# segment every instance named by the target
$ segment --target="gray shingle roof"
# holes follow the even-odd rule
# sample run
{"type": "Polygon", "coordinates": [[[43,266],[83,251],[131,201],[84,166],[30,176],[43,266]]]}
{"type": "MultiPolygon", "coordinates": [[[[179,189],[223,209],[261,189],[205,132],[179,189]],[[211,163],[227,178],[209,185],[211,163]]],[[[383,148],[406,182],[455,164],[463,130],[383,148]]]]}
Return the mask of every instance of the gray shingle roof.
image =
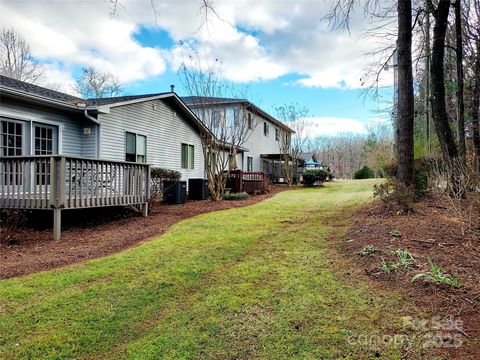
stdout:
{"type": "Polygon", "coordinates": [[[167,93],[161,93],[137,95],[112,97],[108,98],[90,99],[84,99],[36,85],[1,75],[0,76],[0,86],[14,90],[20,91],[29,94],[43,97],[52,100],[62,101],[70,104],[85,103],[88,105],[106,105],[150,97],[166,94],[167,93]]]}
{"type": "Polygon", "coordinates": [[[73,104],[80,102],[86,102],[83,99],[67,94],[49,89],[36,85],[25,82],[1,75],[0,76],[0,86],[11,89],[16,90],[33,95],[40,96],[50,99],[54,100],[61,101],[73,104]]]}
{"type": "Polygon", "coordinates": [[[168,92],[163,92],[165,93],[144,94],[140,95],[122,96],[113,97],[107,98],[102,98],[94,99],[96,98],[87,99],[88,103],[97,105],[101,106],[102,105],[107,105],[139,99],[153,97],[161,95],[168,94],[168,92]]]}
{"type": "Polygon", "coordinates": [[[182,99],[186,104],[191,105],[203,105],[207,104],[226,103],[241,103],[248,102],[248,100],[244,99],[227,98],[221,97],[214,97],[194,96],[189,96],[185,97],[182,97],[182,99]]]}
{"type": "Polygon", "coordinates": [[[245,99],[226,98],[220,97],[213,97],[191,96],[187,97],[182,97],[182,100],[188,105],[194,107],[207,107],[210,105],[217,105],[240,104],[244,104],[261,115],[269,120],[273,123],[282,128],[290,132],[291,134],[295,132],[285,124],[280,121],[269,114],[251,102],[245,99]]]}

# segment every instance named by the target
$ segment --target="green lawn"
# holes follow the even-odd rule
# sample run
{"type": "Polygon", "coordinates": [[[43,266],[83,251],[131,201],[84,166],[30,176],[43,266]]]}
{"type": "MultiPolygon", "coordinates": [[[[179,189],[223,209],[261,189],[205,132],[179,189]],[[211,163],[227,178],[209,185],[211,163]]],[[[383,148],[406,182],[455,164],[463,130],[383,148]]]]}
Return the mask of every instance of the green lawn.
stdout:
{"type": "Polygon", "coordinates": [[[401,314],[398,295],[373,292],[353,276],[356,271],[335,254],[334,247],[328,239],[332,233],[341,233],[348,223],[348,217],[354,206],[371,198],[372,181],[363,181],[337,182],[320,189],[305,189],[283,192],[268,200],[253,206],[205,214],[179,223],[163,236],[122,253],[70,267],[9,280],[0,281],[0,358],[12,359],[131,358],[137,359],[180,358],[249,358],[350,359],[373,358],[377,349],[385,359],[401,358],[401,349],[379,345],[364,347],[348,336],[392,334],[398,325],[401,314]],[[344,273],[351,270],[350,278],[344,273]]]}

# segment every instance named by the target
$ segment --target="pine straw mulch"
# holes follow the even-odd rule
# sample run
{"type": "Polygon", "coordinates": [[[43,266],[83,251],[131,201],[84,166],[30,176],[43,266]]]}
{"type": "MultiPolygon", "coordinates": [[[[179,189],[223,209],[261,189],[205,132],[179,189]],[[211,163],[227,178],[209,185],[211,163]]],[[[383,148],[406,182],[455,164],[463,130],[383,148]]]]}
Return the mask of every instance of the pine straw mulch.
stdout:
{"type": "Polygon", "coordinates": [[[443,347],[433,350],[433,354],[443,356],[449,359],[480,359],[480,207],[475,206],[472,215],[474,225],[463,234],[460,222],[448,208],[448,204],[445,199],[437,195],[431,195],[418,203],[414,204],[413,213],[403,215],[386,210],[384,206],[379,200],[363,207],[355,215],[354,222],[342,243],[342,252],[348,255],[373,281],[373,286],[388,290],[394,290],[404,295],[408,303],[431,320],[426,327],[432,327],[433,319],[439,319],[441,324],[447,323],[451,316],[460,321],[451,326],[451,334],[459,338],[463,344],[459,347],[443,347]],[[429,272],[428,257],[447,272],[458,276],[462,284],[458,289],[446,285],[436,284],[420,279],[412,283],[411,279],[415,274],[429,272]],[[381,268],[383,258],[387,262],[395,262],[399,259],[392,252],[398,249],[406,249],[414,257],[415,265],[410,269],[394,271],[387,274],[381,268]],[[372,254],[365,256],[358,254],[369,245],[373,246],[378,250],[372,254]]]}
{"type": "Polygon", "coordinates": [[[149,240],[155,236],[161,235],[173,225],[184,219],[207,212],[247,206],[260,202],[288,188],[281,185],[269,186],[269,193],[262,195],[258,195],[246,200],[228,201],[189,201],[185,204],[175,205],[160,204],[156,206],[148,217],[142,217],[137,213],[120,208],[104,208],[64,211],[62,215],[63,226],[61,239],[57,241],[52,240],[51,219],[51,212],[37,213],[35,218],[36,222],[33,227],[25,228],[19,231],[12,245],[0,245],[0,279],[5,279],[57,268],[116,253],[149,240]]]}

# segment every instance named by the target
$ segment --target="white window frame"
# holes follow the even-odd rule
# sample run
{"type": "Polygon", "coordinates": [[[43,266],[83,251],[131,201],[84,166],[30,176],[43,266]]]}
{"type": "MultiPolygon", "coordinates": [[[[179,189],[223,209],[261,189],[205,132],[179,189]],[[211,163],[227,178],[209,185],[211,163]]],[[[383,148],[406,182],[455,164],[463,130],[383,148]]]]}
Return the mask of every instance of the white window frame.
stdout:
{"type": "Polygon", "coordinates": [[[26,142],[28,138],[24,137],[25,146],[25,150],[29,151],[30,155],[34,155],[33,130],[33,123],[43,124],[47,125],[56,126],[58,134],[57,135],[57,153],[62,155],[63,151],[63,139],[64,125],[62,122],[46,119],[41,116],[28,114],[28,116],[20,112],[3,109],[0,108],[0,116],[5,118],[9,120],[24,122],[26,122],[24,131],[28,125],[30,135],[29,144],[26,142]],[[30,147],[28,150],[28,144],[30,147]]]}
{"type": "Polygon", "coordinates": [[[126,162],[127,160],[127,134],[131,134],[135,135],[135,163],[142,163],[146,164],[148,161],[148,139],[147,135],[140,133],[139,133],[132,131],[127,131],[126,129],[124,136],[125,141],[124,154],[124,158],[126,162]],[[145,139],[145,161],[143,162],[139,162],[138,160],[138,156],[142,156],[143,155],[138,155],[137,148],[137,144],[138,140],[137,140],[139,136],[144,137],[145,139]]]}
{"type": "Polygon", "coordinates": [[[180,158],[181,165],[181,169],[186,170],[194,170],[195,168],[195,147],[193,144],[185,143],[181,143],[181,160],[180,158]],[[186,167],[184,167],[183,150],[184,145],[187,149],[186,157],[187,155],[186,162],[186,167]]]}

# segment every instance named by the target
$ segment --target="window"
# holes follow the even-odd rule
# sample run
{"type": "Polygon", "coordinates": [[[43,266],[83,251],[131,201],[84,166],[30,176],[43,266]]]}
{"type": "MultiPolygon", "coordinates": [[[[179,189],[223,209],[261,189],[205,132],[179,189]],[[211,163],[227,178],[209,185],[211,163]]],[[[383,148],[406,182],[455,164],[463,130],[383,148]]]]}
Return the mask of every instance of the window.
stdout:
{"type": "Polygon", "coordinates": [[[212,114],[212,126],[215,128],[217,128],[221,126],[224,127],[225,125],[225,120],[226,114],[225,110],[214,110],[212,114]]]}
{"type": "Polygon", "coordinates": [[[275,128],[275,140],[278,141],[279,141],[280,137],[280,130],[277,128],[275,128]]]}
{"type": "Polygon", "coordinates": [[[0,130],[0,155],[5,156],[18,156],[22,154],[23,127],[21,123],[10,121],[6,121],[2,120],[0,130]]]}
{"type": "Polygon", "coordinates": [[[264,135],[268,137],[269,135],[269,124],[266,122],[264,122],[264,135]]]}
{"type": "MultiPolygon", "coordinates": [[[[20,123],[12,121],[5,121],[3,119],[0,123],[0,156],[17,156],[22,155],[23,125],[20,123]]],[[[23,175],[22,166],[17,167],[14,162],[8,162],[2,166],[4,166],[3,175],[0,179],[3,184],[15,184],[22,185],[23,175]]]]}
{"type": "Polygon", "coordinates": [[[194,169],[194,146],[192,145],[182,143],[181,146],[181,168],[184,169],[194,169]]]}
{"type": "Polygon", "coordinates": [[[253,170],[253,157],[248,156],[247,159],[247,170],[248,172],[252,172],[253,170]]]}
{"type": "Polygon", "coordinates": [[[253,129],[253,117],[251,113],[248,113],[247,121],[248,123],[248,129],[253,129]]]}
{"type": "Polygon", "coordinates": [[[233,113],[234,121],[234,126],[240,126],[240,111],[237,109],[235,109],[233,113]]]}
{"type": "Polygon", "coordinates": [[[47,126],[35,125],[34,130],[34,147],[35,155],[49,155],[53,154],[53,129],[47,126]]]}
{"type": "Polygon", "coordinates": [[[131,162],[146,163],[147,159],[146,155],[147,151],[147,141],[146,136],[140,135],[134,133],[126,132],[126,153],[125,160],[131,162]]]}

